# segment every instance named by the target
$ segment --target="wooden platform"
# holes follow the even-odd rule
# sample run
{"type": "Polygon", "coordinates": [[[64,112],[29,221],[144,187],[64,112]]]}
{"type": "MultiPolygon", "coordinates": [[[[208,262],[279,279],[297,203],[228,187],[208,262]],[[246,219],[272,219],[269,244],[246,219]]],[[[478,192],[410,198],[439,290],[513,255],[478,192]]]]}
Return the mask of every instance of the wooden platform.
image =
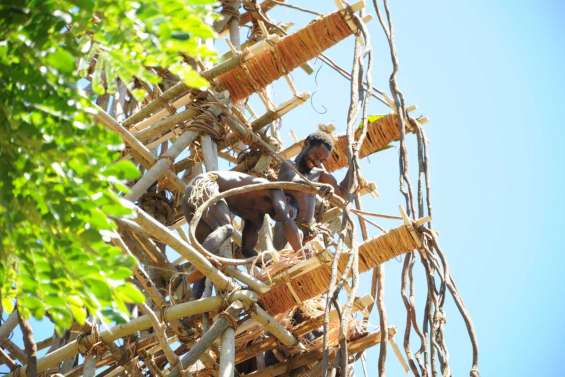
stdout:
{"type": "MultiPolygon", "coordinates": [[[[317,296],[327,291],[331,277],[331,265],[333,257],[328,251],[323,251],[315,256],[292,266],[271,277],[271,290],[259,298],[261,304],[270,314],[276,314],[284,312],[307,300],[317,296]]],[[[421,246],[421,241],[411,223],[391,230],[385,234],[362,243],[359,247],[359,273],[365,272],[381,263],[407,252],[414,250],[421,246]]],[[[343,271],[347,262],[348,256],[344,255],[339,262],[339,272],[343,271]]]]}

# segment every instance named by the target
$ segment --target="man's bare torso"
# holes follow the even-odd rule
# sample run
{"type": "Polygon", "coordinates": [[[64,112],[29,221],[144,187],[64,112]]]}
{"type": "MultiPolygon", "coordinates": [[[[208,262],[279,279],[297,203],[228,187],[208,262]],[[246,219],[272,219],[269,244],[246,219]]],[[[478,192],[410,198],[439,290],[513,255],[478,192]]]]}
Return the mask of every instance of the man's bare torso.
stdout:
{"type": "MultiPolygon", "coordinates": [[[[315,212],[316,198],[314,194],[310,194],[297,191],[289,191],[291,190],[285,192],[296,200],[296,204],[298,208],[298,214],[296,220],[298,223],[309,224],[313,221],[315,212]]],[[[280,181],[303,182],[302,178],[296,174],[293,168],[296,164],[292,161],[286,161],[288,162],[281,167],[278,178],[280,181]]],[[[314,182],[318,182],[321,174],[324,170],[317,168],[313,168],[310,172],[304,175],[310,180],[314,182]]]]}
{"type": "MultiPolygon", "coordinates": [[[[227,197],[226,200],[232,213],[244,219],[255,221],[259,221],[265,213],[270,214],[273,208],[273,200],[270,190],[259,190],[227,197]]],[[[244,186],[261,183],[269,183],[267,179],[261,178],[238,172],[232,171],[216,172],[219,189],[222,192],[235,188],[246,187],[244,186]]]]}

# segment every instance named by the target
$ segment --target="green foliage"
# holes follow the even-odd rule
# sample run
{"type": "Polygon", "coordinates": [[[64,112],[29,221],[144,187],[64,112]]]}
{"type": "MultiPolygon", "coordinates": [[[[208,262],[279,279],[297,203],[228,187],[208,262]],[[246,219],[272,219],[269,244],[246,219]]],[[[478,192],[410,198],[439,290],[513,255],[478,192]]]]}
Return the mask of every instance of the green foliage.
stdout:
{"type": "Polygon", "coordinates": [[[128,280],[135,262],[109,243],[107,237],[115,227],[107,216],[125,216],[131,212],[117,194],[125,181],[138,176],[135,165],[124,161],[115,163],[123,146],[119,137],[94,123],[89,115],[90,100],[76,88],[93,57],[98,62],[92,78],[92,90],[98,94],[113,90],[116,77],[129,85],[137,78],[151,84],[158,82],[158,77],[146,68],[154,66],[167,67],[192,86],[205,86],[206,82],[188,66],[182,64],[182,54],[198,60],[213,59],[214,55],[202,41],[214,37],[213,31],[203,20],[211,20],[211,1],[153,0],[76,0],[22,1],[14,0],[0,4],[0,150],[0,297],[3,310],[11,311],[16,301],[23,315],[40,319],[47,315],[59,331],[69,327],[74,320],[83,324],[88,312],[107,320],[120,321],[127,317],[126,303],[143,302],[143,295],[128,280]]]}

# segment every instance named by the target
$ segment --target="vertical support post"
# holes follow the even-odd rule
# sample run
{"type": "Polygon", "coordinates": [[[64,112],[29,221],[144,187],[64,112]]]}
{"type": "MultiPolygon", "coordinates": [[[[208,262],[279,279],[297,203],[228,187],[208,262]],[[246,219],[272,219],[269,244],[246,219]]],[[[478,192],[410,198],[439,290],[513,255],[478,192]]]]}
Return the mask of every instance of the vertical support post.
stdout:
{"type": "Polygon", "coordinates": [[[218,170],[218,151],[216,143],[212,139],[209,134],[203,134],[200,138],[205,167],[207,171],[213,171],[218,170]]]}
{"type": "Polygon", "coordinates": [[[126,196],[127,199],[134,201],[140,198],[147,190],[151,185],[165,175],[171,166],[174,160],[187,146],[191,144],[198,135],[198,133],[191,131],[186,131],[178,138],[169,150],[160,157],[160,158],[144,175],[132,188],[130,192],[126,196]]]}
{"type": "Polygon", "coordinates": [[[235,361],[235,330],[229,326],[224,332],[222,336],[219,371],[219,377],[234,377],[235,361]]]}
{"type": "Polygon", "coordinates": [[[88,355],[85,360],[84,362],[83,371],[83,377],[94,377],[96,373],[96,360],[95,356],[91,355],[88,355]]]}
{"type": "MultiPolygon", "coordinates": [[[[181,362],[181,367],[185,369],[192,365],[199,359],[201,354],[209,348],[215,340],[223,335],[227,329],[228,329],[232,326],[230,318],[236,319],[245,307],[245,305],[240,301],[235,301],[219,316],[210,328],[190,350],[187,354],[182,357],[181,362]]],[[[169,373],[168,377],[180,377],[177,368],[169,373]]]]}
{"type": "Polygon", "coordinates": [[[230,41],[233,46],[239,50],[241,45],[240,36],[239,23],[240,19],[239,10],[241,6],[241,0],[233,0],[231,5],[235,14],[231,16],[229,24],[229,29],[230,41]]]}

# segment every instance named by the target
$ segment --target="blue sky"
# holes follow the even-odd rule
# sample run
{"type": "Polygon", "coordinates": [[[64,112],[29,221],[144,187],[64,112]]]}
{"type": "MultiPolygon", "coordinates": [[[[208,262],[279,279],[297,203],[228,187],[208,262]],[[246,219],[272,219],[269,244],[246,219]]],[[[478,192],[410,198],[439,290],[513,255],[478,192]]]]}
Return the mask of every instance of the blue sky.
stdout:
{"type": "MultiPolygon", "coordinates": [[[[565,1],[458,1],[406,2],[390,1],[400,62],[399,83],[409,104],[414,104],[431,120],[425,127],[430,141],[432,196],[435,227],[462,295],[475,323],[479,340],[481,373],[485,376],[562,375],[561,359],[565,332],[560,324],[564,313],[562,280],[563,250],[562,214],[565,207],[560,188],[565,181],[562,164],[565,160],[563,128],[560,123],[564,98],[561,89],[565,83],[564,62],[565,1]]],[[[283,119],[283,135],[290,127],[304,135],[321,122],[334,122],[343,132],[349,100],[348,83],[324,66],[318,74],[317,85],[312,78],[297,72],[294,76],[302,90],[316,91],[313,101],[316,110],[327,109],[326,114],[318,114],[308,103],[283,119]]],[[[374,156],[362,164],[365,176],[379,185],[379,199],[363,199],[364,207],[378,211],[396,213],[402,201],[398,191],[398,149],[394,148],[374,156]]],[[[468,375],[470,348],[463,325],[451,302],[447,304],[447,339],[454,376],[468,375]]],[[[404,326],[404,314],[400,298],[400,261],[392,261],[386,264],[386,303],[390,324],[404,326]]],[[[386,90],[390,67],[388,49],[377,21],[370,23],[375,60],[374,77],[376,86],[386,90]]],[[[344,66],[351,67],[352,42],[351,38],[328,52],[344,66]]],[[[301,25],[303,19],[296,11],[279,8],[270,14],[277,20],[292,20],[301,25]]],[[[318,2],[292,2],[326,12],[335,8],[332,1],[318,2]]],[[[390,350],[387,366],[390,376],[404,375],[390,350]]],[[[376,375],[378,348],[367,353],[371,375],[376,375]]],[[[421,315],[425,284],[420,274],[416,294],[421,315]]],[[[383,113],[387,110],[376,101],[371,104],[371,114],[383,113]]],[[[369,292],[369,277],[364,279],[364,292],[369,292]]],[[[411,144],[411,156],[415,157],[415,145],[411,144]]],[[[378,318],[373,315],[372,322],[377,326],[378,318]]],[[[411,172],[417,168],[412,158],[411,172]]]]}
{"type": "MultiPolygon", "coordinates": [[[[441,1],[431,2],[391,2],[397,47],[400,61],[399,83],[408,103],[418,105],[417,112],[431,119],[425,127],[430,141],[432,195],[435,227],[462,295],[473,318],[479,339],[482,376],[560,376],[565,332],[560,320],[565,316],[564,291],[561,278],[565,237],[562,231],[565,203],[560,192],[565,180],[562,164],[565,160],[563,128],[560,123],[564,99],[561,89],[565,82],[565,22],[565,1],[441,1]]],[[[288,144],[290,128],[300,137],[315,129],[317,124],[332,122],[343,132],[349,100],[349,87],[346,81],[324,65],[315,78],[298,71],[293,75],[299,90],[315,93],[311,101],[283,118],[282,134],[288,144]]],[[[393,148],[364,161],[362,167],[365,176],[379,185],[380,198],[363,198],[363,208],[396,215],[402,200],[398,191],[398,149],[393,148]]],[[[463,324],[451,303],[447,302],[447,338],[454,377],[468,375],[470,348],[463,324]]],[[[386,263],[386,305],[390,324],[403,328],[404,313],[400,298],[400,260],[386,263]]],[[[386,90],[390,67],[388,51],[379,25],[374,19],[370,24],[375,59],[374,72],[375,85],[386,90]]],[[[342,65],[350,68],[353,42],[351,38],[327,52],[342,65]]],[[[279,7],[269,14],[278,21],[293,21],[300,27],[310,19],[295,11],[279,7]]],[[[335,10],[334,1],[295,1],[290,2],[326,13],[335,10]]],[[[275,103],[289,99],[284,83],[277,82],[272,90],[275,103]]],[[[425,283],[417,266],[417,302],[421,316],[425,283]]],[[[404,375],[390,351],[387,366],[389,376],[404,375]]],[[[378,347],[367,353],[370,375],[376,375],[378,347]]],[[[387,113],[383,106],[373,100],[370,109],[371,114],[387,113]]],[[[369,293],[369,276],[363,276],[362,294],[369,293]]],[[[48,336],[47,327],[39,326],[38,339],[48,336]]],[[[412,136],[409,142],[411,156],[416,157],[412,136]]],[[[379,323],[375,315],[370,318],[374,329],[379,323]]],[[[394,222],[379,222],[384,226],[397,226],[394,222]]],[[[317,70],[321,63],[313,60],[312,64],[317,70]]],[[[417,166],[412,158],[411,171],[417,166]]],[[[396,338],[401,345],[402,333],[396,338]]]]}

